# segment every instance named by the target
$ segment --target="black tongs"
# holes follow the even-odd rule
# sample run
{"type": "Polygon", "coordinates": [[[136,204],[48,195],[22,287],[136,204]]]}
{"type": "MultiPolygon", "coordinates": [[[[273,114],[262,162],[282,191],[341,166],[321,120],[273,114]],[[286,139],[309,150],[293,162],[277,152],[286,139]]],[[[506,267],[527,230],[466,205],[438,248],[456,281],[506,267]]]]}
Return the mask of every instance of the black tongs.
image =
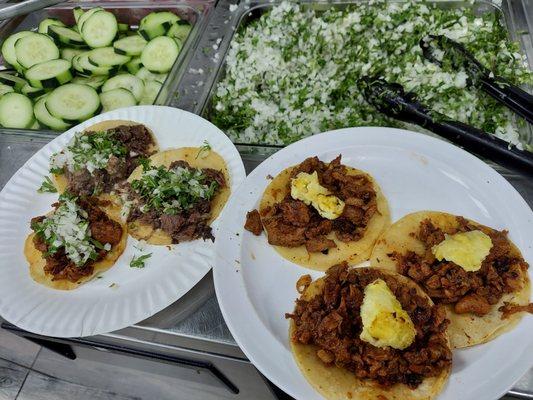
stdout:
{"type": "Polygon", "coordinates": [[[389,117],[418,125],[432,131],[469,151],[497,162],[511,169],[533,176],[533,153],[512,147],[505,141],[481,130],[460,122],[451,120],[445,116],[429,109],[417,101],[415,93],[406,93],[404,89],[400,84],[388,82],[381,78],[365,77],[360,80],[359,84],[365,96],[366,100],[380,111],[389,117]]]}
{"type": "Polygon", "coordinates": [[[421,39],[419,43],[425,58],[440,66],[449,65],[456,70],[463,68],[468,76],[467,84],[483,90],[495,99],[505,105],[513,111],[524,118],[531,124],[533,124],[533,96],[501,77],[495,76],[485,67],[461,44],[445,36],[439,35],[430,35],[421,39]]]}

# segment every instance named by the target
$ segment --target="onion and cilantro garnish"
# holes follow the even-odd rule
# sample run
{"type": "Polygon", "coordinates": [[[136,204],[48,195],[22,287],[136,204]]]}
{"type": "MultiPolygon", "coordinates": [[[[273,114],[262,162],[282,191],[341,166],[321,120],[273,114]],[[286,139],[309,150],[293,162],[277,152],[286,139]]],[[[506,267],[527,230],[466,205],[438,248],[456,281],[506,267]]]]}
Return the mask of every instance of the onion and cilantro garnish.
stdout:
{"type": "Polygon", "coordinates": [[[185,168],[181,166],[175,166],[169,169],[163,166],[156,167],[150,165],[147,160],[143,160],[142,165],[143,171],[140,179],[136,179],[131,182],[131,187],[143,203],[140,211],[145,212],[153,210],[165,214],[174,215],[192,208],[202,200],[209,200],[213,198],[219,186],[217,182],[213,181],[209,184],[203,183],[206,181],[206,177],[200,169],[192,168],[185,168]]]}
{"type": "Polygon", "coordinates": [[[91,236],[87,212],[80,207],[76,202],[76,198],[63,194],[59,200],[60,204],[51,214],[47,216],[41,221],[32,223],[31,227],[34,231],[47,245],[47,251],[44,255],[44,257],[54,255],[63,246],[66,257],[78,267],[82,267],[90,260],[96,260],[98,256],[98,250],[102,249],[107,251],[111,250],[111,245],[107,243],[103,244],[95,240],[91,236]]]}
{"type": "Polygon", "coordinates": [[[488,13],[478,16],[468,5],[463,8],[443,8],[421,1],[395,2],[378,1],[359,3],[342,10],[332,8],[324,12],[289,2],[283,2],[236,34],[227,57],[225,78],[218,84],[210,120],[227,133],[234,142],[285,145],[319,132],[345,127],[366,125],[404,127],[402,123],[382,115],[366,102],[358,82],[362,76],[379,76],[390,82],[398,82],[407,90],[417,93],[420,102],[451,119],[472,125],[521,147],[518,128],[514,126],[511,112],[475,87],[467,87],[467,73],[450,65],[440,67],[424,58],[418,41],[428,35],[444,35],[463,44],[486,68],[516,85],[533,83],[533,75],[519,51],[519,45],[510,41],[497,14],[488,13]]]}
{"type": "Polygon", "coordinates": [[[91,173],[98,169],[105,168],[111,156],[124,157],[127,153],[126,147],[120,142],[116,140],[107,131],[101,131],[88,134],[76,133],[66,148],[61,152],[53,154],[51,158],[51,167],[50,171],[53,173],[63,173],[65,167],[70,171],[76,171],[85,168],[91,173]]]}

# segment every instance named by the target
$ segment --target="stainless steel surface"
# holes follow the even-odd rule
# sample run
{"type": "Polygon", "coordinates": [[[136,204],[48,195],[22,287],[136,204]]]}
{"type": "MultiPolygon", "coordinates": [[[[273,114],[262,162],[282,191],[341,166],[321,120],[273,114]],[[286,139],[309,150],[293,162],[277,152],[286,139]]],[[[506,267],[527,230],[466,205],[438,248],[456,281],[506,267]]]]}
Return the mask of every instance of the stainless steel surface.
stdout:
{"type": "Polygon", "coordinates": [[[0,20],[10,19],[18,16],[27,14],[41,9],[50,6],[57,4],[62,2],[62,0],[27,0],[19,3],[9,4],[0,8],[0,20]]]}

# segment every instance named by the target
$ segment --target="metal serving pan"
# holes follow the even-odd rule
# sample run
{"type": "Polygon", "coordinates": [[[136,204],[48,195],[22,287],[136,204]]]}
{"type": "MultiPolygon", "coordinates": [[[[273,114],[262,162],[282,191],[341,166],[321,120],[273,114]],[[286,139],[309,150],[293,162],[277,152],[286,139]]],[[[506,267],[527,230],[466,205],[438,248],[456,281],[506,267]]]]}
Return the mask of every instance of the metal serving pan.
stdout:
{"type": "MultiPolygon", "coordinates": [[[[236,6],[230,6],[229,1],[221,0],[217,7],[218,11],[213,17],[208,32],[218,28],[217,34],[203,40],[201,45],[202,53],[195,55],[189,70],[183,80],[191,83],[184,89],[181,99],[177,99],[175,104],[181,108],[186,108],[209,119],[211,111],[211,102],[219,82],[225,77],[225,58],[235,33],[241,30],[270,10],[282,1],[245,1],[236,6]],[[204,74],[197,74],[200,68],[204,74]]],[[[533,27],[528,24],[533,22],[533,11],[528,5],[529,0],[504,0],[500,7],[491,2],[483,0],[477,0],[472,3],[464,1],[434,1],[438,6],[445,8],[472,7],[477,14],[492,13],[498,13],[503,24],[507,29],[510,38],[520,43],[522,51],[526,56],[530,67],[533,71],[533,46],[532,37],[529,32],[533,32],[533,27]]],[[[268,145],[260,143],[252,144],[235,143],[244,156],[251,155],[256,159],[260,159],[276,151],[283,146],[268,145]]],[[[360,3],[356,0],[344,0],[338,1],[316,0],[312,1],[300,0],[302,5],[319,10],[325,10],[331,7],[343,9],[350,5],[360,3]]],[[[521,139],[526,143],[533,145],[533,131],[530,125],[521,130],[521,139]]]]}
{"type": "MultiPolygon", "coordinates": [[[[153,11],[171,11],[191,24],[192,28],[174,65],[161,89],[156,100],[155,104],[162,105],[170,104],[176,91],[176,87],[179,82],[179,77],[182,76],[207,23],[208,18],[214,7],[214,1],[190,0],[160,0],[156,1],[144,0],[116,1],[110,0],[102,1],[71,1],[48,7],[42,9],[23,16],[4,21],[0,26],[0,44],[11,34],[23,30],[35,30],[41,20],[50,17],[57,18],[70,25],[75,23],[72,10],[76,6],[85,9],[97,7],[101,7],[114,13],[119,21],[136,27],[144,16],[153,11]]],[[[21,130],[1,128],[3,131],[22,132],[32,132],[26,129],[21,130]]],[[[0,56],[0,68],[5,69],[3,60],[0,56]]]]}

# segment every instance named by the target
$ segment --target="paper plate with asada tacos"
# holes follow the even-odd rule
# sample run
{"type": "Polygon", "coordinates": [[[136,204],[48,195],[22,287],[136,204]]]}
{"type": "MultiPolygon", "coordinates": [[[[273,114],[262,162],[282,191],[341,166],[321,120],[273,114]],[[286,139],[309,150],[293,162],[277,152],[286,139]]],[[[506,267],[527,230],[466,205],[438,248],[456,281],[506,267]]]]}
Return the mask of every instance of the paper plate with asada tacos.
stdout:
{"type": "Polygon", "coordinates": [[[139,106],[111,111],[88,120],[50,141],[21,167],[0,191],[0,316],[22,329],[39,334],[60,337],[88,336],[124,328],[149,317],[176,301],[198,283],[211,270],[219,215],[230,193],[234,192],[245,176],[244,167],[238,152],[226,135],[201,117],[175,108],[154,106],[139,106]],[[150,213],[158,215],[150,219],[141,217],[150,213]],[[154,229],[154,234],[146,234],[147,228],[154,229]],[[149,221],[157,225],[137,225],[149,221]]]}

